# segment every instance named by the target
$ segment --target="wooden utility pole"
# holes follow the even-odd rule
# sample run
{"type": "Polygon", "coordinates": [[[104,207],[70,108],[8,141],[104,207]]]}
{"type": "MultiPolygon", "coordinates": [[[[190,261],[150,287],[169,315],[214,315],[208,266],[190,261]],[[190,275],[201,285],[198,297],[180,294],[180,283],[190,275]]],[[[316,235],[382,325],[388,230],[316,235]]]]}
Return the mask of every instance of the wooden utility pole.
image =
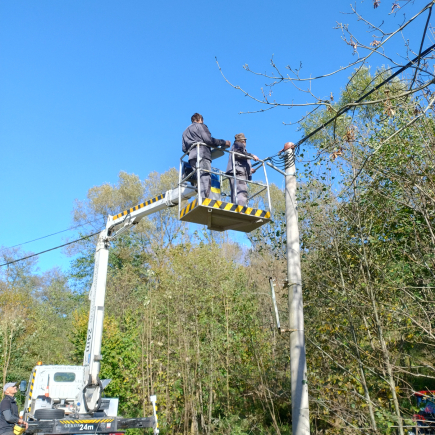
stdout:
{"type": "Polygon", "coordinates": [[[287,266],[289,293],[288,297],[289,311],[290,350],[291,389],[292,411],[292,435],[310,435],[310,429],[307,372],[305,342],[301,271],[300,252],[300,246],[296,197],[296,174],[294,152],[292,148],[285,150],[285,192],[286,214],[286,230],[287,266]]]}

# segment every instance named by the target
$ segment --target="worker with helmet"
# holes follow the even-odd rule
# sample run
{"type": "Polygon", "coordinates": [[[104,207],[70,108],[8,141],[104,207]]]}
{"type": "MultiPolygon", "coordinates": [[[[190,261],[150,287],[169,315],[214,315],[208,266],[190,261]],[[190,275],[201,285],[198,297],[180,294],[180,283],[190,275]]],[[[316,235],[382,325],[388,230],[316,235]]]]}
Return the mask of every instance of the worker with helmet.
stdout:
{"type": "Polygon", "coordinates": [[[14,396],[17,392],[17,387],[15,382],[9,382],[4,385],[3,389],[4,397],[0,404],[0,435],[14,435],[14,427],[17,423],[25,426],[25,430],[28,428],[28,424],[23,419],[19,417],[17,403],[14,396]]]}
{"type": "Polygon", "coordinates": [[[225,173],[229,175],[234,175],[234,168],[237,179],[230,177],[231,197],[231,201],[232,203],[244,206],[247,204],[248,192],[246,180],[249,180],[253,172],[251,165],[250,159],[257,161],[259,160],[257,156],[247,152],[246,147],[247,139],[243,133],[235,134],[235,140],[230,150],[238,154],[234,154],[235,169],[233,166],[233,156],[230,152],[227,168],[225,173]],[[236,189],[234,189],[234,181],[236,181],[236,189]]]}
{"type": "MultiPolygon", "coordinates": [[[[197,143],[201,142],[214,147],[228,148],[231,145],[229,141],[222,140],[213,138],[208,128],[203,122],[203,116],[196,112],[191,118],[192,124],[183,132],[182,139],[182,147],[183,153],[189,152],[188,157],[189,163],[194,170],[196,168],[197,160],[197,146],[192,146],[197,143]]],[[[200,169],[200,190],[202,199],[209,197],[211,186],[211,176],[209,171],[211,170],[211,149],[206,146],[202,145],[199,147],[200,157],[199,167],[200,169]]]]}

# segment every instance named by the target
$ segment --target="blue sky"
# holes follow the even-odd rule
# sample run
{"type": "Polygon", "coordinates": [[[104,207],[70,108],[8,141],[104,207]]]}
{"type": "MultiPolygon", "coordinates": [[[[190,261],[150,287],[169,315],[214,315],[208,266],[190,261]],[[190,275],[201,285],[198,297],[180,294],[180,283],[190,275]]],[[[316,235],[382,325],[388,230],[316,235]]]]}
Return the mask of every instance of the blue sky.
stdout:
{"type": "MultiPolygon", "coordinates": [[[[241,66],[247,63],[253,70],[270,71],[269,61],[272,54],[282,71],[287,64],[298,66],[302,61],[305,76],[323,74],[355,59],[350,48],[340,38],[340,32],[332,29],[337,21],[352,22],[358,35],[369,43],[376,32],[367,32],[351,16],[340,13],[350,11],[348,0],[301,2],[289,1],[225,0],[196,3],[169,0],[165,2],[69,0],[18,0],[0,2],[0,181],[2,196],[0,246],[10,246],[68,228],[72,225],[71,213],[75,199],[85,199],[88,188],[105,182],[116,183],[120,169],[144,178],[151,171],[162,172],[177,165],[181,144],[181,133],[189,124],[192,113],[201,112],[214,137],[231,140],[236,133],[243,132],[249,138],[248,149],[262,158],[273,154],[288,140],[297,141],[300,137],[295,127],[282,125],[296,120],[301,111],[280,109],[261,114],[239,115],[240,111],[259,109],[257,105],[226,84],[215,65],[216,55],[229,80],[258,95],[265,81],[245,72],[241,66]]],[[[359,10],[378,24],[387,17],[393,1],[382,0],[380,7],[373,10],[372,1],[357,3],[359,10]]],[[[44,270],[57,266],[67,269],[70,259],[59,250],[40,256],[39,267],[44,270]]],[[[315,91],[321,96],[338,93],[349,72],[315,84],[315,91]]],[[[73,234],[65,233],[23,246],[28,251],[36,252],[56,246],[73,234]]],[[[290,85],[276,89],[275,98],[283,102],[308,100],[290,85]]],[[[417,51],[424,22],[421,18],[405,34],[417,51]]],[[[389,46],[390,54],[405,53],[400,37],[389,46]]],[[[409,16],[424,6],[425,2],[419,1],[402,9],[409,16]]],[[[272,180],[281,186],[281,176],[271,174],[272,180]]],[[[373,66],[384,65],[385,60],[373,59],[373,66]]],[[[402,21],[402,10],[394,20],[402,21]]]]}

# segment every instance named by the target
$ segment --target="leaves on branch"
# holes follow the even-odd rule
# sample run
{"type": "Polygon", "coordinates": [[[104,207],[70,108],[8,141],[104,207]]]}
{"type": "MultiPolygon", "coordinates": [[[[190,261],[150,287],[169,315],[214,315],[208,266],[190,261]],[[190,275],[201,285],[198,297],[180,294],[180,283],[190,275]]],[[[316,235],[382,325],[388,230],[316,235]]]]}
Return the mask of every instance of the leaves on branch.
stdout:
{"type": "Polygon", "coordinates": [[[338,150],[332,153],[331,153],[330,157],[331,161],[333,161],[338,157],[343,155],[343,149],[340,147],[338,150]]]}
{"type": "Polygon", "coordinates": [[[389,97],[390,93],[390,91],[389,89],[385,89],[384,92],[387,98],[385,102],[384,100],[384,113],[389,117],[394,116],[395,112],[395,111],[393,108],[391,101],[389,97]]]}
{"type": "Polygon", "coordinates": [[[349,126],[343,138],[344,141],[350,143],[354,142],[356,139],[356,126],[350,125],[352,126],[349,126]]]}
{"type": "Polygon", "coordinates": [[[398,2],[394,2],[392,6],[391,12],[389,13],[393,13],[397,10],[400,9],[400,4],[399,6],[398,2]]]}

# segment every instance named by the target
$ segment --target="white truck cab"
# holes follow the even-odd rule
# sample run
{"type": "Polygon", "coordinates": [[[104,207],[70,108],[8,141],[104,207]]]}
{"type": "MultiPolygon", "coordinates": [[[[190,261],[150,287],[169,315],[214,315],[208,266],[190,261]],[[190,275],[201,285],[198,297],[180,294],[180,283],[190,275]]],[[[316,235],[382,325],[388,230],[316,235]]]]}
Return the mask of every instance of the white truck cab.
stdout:
{"type": "Polygon", "coordinates": [[[25,417],[30,418],[34,418],[35,412],[40,409],[56,409],[63,410],[65,415],[75,412],[80,406],[79,404],[83,401],[82,397],[84,370],[84,366],[54,365],[41,365],[34,366],[27,388],[25,400],[25,417]]]}

